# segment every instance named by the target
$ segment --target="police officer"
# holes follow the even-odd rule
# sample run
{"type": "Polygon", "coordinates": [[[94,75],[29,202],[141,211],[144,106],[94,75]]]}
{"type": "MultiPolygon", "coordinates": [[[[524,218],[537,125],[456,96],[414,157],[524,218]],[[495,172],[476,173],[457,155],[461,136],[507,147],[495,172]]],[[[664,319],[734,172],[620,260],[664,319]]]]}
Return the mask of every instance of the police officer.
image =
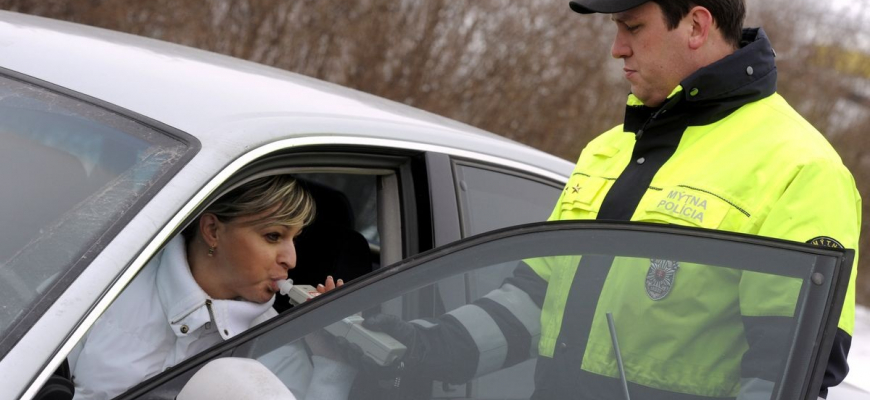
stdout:
{"type": "MultiPolygon", "coordinates": [[[[742,29],[745,11],[744,0],[571,0],[570,9],[581,14],[606,13],[617,27],[611,54],[624,62],[624,76],[631,86],[623,123],[588,143],[549,220],[586,219],[647,221],[745,233],[857,250],[861,206],[854,180],[828,142],[776,93],[775,54],[763,29],[742,29]]],[[[434,379],[458,383],[521,362],[536,348],[538,358],[534,398],[607,398],[614,381],[604,349],[609,349],[609,338],[594,337],[603,304],[612,304],[619,280],[608,276],[599,296],[596,323],[577,315],[584,306],[571,301],[589,297],[572,293],[587,290],[574,270],[538,260],[520,266],[501,288],[473,303],[433,320],[406,322],[384,314],[367,320],[368,327],[388,332],[409,346],[405,366],[430,374],[434,379]],[[493,337],[499,337],[504,347],[482,348],[493,337]]],[[[769,398],[779,369],[780,344],[770,340],[786,329],[794,306],[793,292],[772,288],[764,277],[742,278],[731,296],[703,299],[711,309],[737,306],[744,330],[735,336],[709,343],[704,321],[693,320],[678,328],[681,336],[649,340],[660,359],[635,361],[628,379],[636,398],[769,398]],[[724,361],[688,341],[692,338],[738,355],[724,361]]],[[[853,266],[850,284],[820,395],[843,380],[848,370],[846,360],[854,324],[854,285],[857,266],[853,266]]],[[[662,298],[680,296],[672,284],[647,284],[649,308],[662,298]]],[[[681,273],[675,263],[653,259],[649,268],[664,277],[681,273]]],[[[643,335],[656,335],[654,327],[643,335]]]]}

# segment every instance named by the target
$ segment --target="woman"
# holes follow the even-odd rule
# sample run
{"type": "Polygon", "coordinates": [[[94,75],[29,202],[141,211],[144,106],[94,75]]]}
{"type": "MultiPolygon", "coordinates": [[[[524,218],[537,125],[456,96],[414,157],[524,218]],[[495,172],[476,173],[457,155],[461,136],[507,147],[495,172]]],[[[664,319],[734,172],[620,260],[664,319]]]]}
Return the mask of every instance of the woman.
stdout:
{"type": "MultiPolygon", "coordinates": [[[[279,281],[287,278],[287,271],[295,267],[296,259],[294,239],[313,219],[315,206],[312,198],[292,177],[281,175],[256,179],[232,190],[208,207],[204,213],[179,236],[171,240],[144,268],[98,320],[69,356],[76,392],[75,399],[110,399],[142,381],[208,348],[276,315],[272,308],[279,281]]],[[[354,371],[341,363],[316,357],[313,367],[301,343],[295,341],[259,359],[286,383],[297,398],[304,400],[310,381],[338,383],[311,391],[332,398],[345,398],[354,371]]],[[[331,277],[317,291],[324,292],[336,286],[331,277]]]]}

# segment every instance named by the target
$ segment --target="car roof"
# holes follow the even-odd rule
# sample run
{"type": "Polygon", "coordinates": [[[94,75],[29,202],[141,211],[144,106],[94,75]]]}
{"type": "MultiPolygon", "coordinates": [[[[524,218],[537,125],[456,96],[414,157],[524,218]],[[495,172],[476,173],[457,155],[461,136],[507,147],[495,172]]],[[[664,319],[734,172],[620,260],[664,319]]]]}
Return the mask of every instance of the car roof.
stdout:
{"type": "Polygon", "coordinates": [[[565,175],[567,162],[494,134],[408,106],[358,91],[286,71],[214,53],[152,39],[66,22],[2,11],[0,15],[0,66],[101,100],[156,120],[194,136],[204,144],[229,140],[236,147],[252,147],[274,140],[275,135],[329,134],[355,132],[362,136],[455,146],[515,160],[538,159],[532,164],[565,175]]]}

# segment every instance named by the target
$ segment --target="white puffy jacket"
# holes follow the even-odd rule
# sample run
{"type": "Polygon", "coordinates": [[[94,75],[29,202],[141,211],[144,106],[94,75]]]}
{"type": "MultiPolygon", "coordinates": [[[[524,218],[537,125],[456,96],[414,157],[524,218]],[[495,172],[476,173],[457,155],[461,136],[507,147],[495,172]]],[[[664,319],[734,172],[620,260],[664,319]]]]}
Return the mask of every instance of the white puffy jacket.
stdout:
{"type": "MultiPolygon", "coordinates": [[[[100,400],[115,397],[131,387],[222,341],[230,338],[257,324],[278,315],[272,307],[274,300],[261,304],[245,301],[211,299],[195,282],[187,262],[184,239],[179,236],[175,238],[148,263],[124,291],[98,320],[68,357],[76,389],[75,400],[100,400]]],[[[318,388],[310,393],[318,398],[346,399],[355,374],[353,369],[343,364],[315,356],[313,365],[300,340],[277,349],[258,359],[281,379],[298,399],[308,399],[309,385],[313,378],[318,388]]]]}

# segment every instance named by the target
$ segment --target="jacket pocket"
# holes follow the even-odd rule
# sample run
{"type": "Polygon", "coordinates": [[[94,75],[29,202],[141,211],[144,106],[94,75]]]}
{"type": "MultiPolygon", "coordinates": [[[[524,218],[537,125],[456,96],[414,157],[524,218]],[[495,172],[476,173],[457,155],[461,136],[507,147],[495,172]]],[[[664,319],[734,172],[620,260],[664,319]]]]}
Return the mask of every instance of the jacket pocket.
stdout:
{"type": "Polygon", "coordinates": [[[589,176],[584,174],[574,173],[570,179],[561,198],[560,206],[563,213],[563,219],[586,218],[594,218],[600,207],[605,191],[604,189],[608,182],[604,178],[589,176]],[[592,215],[580,215],[590,213],[592,215]]]}

